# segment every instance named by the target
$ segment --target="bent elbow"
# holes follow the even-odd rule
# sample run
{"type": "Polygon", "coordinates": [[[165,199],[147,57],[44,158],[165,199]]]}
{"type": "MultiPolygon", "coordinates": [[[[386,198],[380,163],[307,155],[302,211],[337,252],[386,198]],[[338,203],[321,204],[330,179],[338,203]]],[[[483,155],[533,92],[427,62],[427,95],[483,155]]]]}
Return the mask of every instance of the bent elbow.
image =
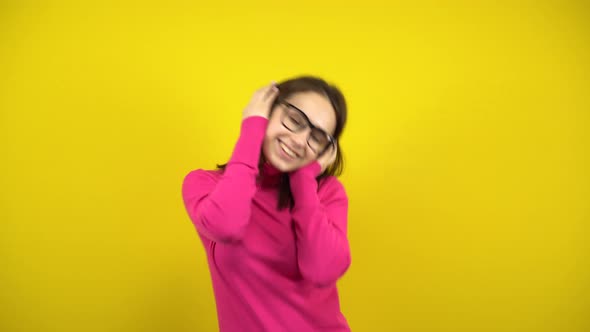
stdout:
{"type": "Polygon", "coordinates": [[[312,265],[300,264],[300,272],[303,278],[318,287],[324,288],[325,287],[329,287],[333,285],[343,276],[350,266],[351,262],[350,254],[347,252],[339,261],[331,263],[324,264],[321,262],[312,265]]]}

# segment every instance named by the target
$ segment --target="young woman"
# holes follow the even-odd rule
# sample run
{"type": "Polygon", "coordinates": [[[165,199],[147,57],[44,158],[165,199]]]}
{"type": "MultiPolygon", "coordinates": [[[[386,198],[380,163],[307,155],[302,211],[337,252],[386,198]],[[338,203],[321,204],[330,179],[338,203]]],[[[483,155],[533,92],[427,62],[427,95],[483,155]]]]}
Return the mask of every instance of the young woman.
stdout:
{"type": "Polygon", "coordinates": [[[348,198],[343,187],[336,177],[342,171],[343,161],[337,140],[345,127],[347,110],[344,97],[337,88],[316,77],[300,77],[260,88],[244,110],[240,134],[229,162],[215,170],[194,170],[184,178],[182,193],[185,207],[205,247],[216,300],[219,328],[221,332],[274,331],[351,331],[340,309],[336,282],[349,267],[351,260],[347,231],[348,198]]]}

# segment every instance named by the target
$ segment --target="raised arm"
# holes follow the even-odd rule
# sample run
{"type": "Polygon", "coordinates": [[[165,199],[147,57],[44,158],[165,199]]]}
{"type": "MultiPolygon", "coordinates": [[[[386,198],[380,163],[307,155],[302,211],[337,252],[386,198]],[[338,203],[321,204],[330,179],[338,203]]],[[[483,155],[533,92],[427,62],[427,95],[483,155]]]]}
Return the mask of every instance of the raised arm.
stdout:
{"type": "Polygon", "coordinates": [[[228,242],[240,238],[248,223],[250,216],[251,202],[256,189],[255,179],[258,173],[258,163],[262,141],[264,136],[266,124],[268,120],[262,117],[249,117],[242,122],[241,133],[231,158],[217,184],[214,176],[203,170],[196,170],[189,173],[184,179],[182,193],[186,209],[198,232],[212,241],[228,242]]]}
{"type": "Polygon", "coordinates": [[[250,102],[243,112],[240,135],[230,159],[220,179],[206,171],[202,170],[192,171],[185,177],[182,188],[182,194],[186,210],[197,230],[201,235],[213,241],[225,242],[237,240],[242,236],[250,218],[251,210],[251,202],[256,190],[256,179],[262,143],[265,135],[270,107],[278,92],[276,86],[270,85],[256,91],[250,102]]]}
{"type": "Polygon", "coordinates": [[[290,174],[290,183],[294,201],[293,216],[297,240],[298,266],[303,277],[320,286],[330,285],[343,275],[351,263],[350,249],[347,234],[348,199],[344,187],[334,176],[326,179],[319,191],[316,176],[320,174],[321,167],[318,162],[314,162],[290,174]]]}

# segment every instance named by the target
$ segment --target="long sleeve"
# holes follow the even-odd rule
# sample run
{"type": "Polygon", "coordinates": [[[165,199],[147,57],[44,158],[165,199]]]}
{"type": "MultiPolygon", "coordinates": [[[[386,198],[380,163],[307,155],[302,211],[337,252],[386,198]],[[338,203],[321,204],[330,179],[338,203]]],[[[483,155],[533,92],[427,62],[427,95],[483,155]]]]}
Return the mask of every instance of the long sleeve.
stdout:
{"type": "Polygon", "coordinates": [[[202,170],[196,170],[189,173],[183,181],[182,192],[185,207],[193,223],[200,234],[212,241],[219,242],[229,242],[241,238],[249,221],[251,212],[251,202],[256,190],[256,179],[261,148],[268,120],[263,117],[256,116],[244,119],[241,126],[240,136],[236,144],[231,157],[221,178],[217,181],[209,172],[202,170]]]}
{"type": "Polygon", "coordinates": [[[334,177],[328,177],[318,191],[318,185],[316,178],[320,171],[320,166],[318,162],[314,162],[290,174],[290,184],[294,202],[294,206],[292,214],[294,220],[297,242],[298,266],[303,277],[320,286],[331,284],[343,275],[350,265],[351,261],[349,243],[347,237],[348,198],[342,184],[334,177]]]}

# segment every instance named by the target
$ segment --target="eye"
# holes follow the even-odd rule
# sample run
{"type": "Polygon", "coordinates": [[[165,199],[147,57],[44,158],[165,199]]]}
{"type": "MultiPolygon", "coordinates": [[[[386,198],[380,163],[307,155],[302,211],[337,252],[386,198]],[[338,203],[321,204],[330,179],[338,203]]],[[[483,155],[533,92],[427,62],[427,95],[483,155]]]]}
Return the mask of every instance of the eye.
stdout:
{"type": "Polygon", "coordinates": [[[297,126],[302,126],[302,122],[301,119],[295,118],[297,117],[290,116],[289,119],[291,123],[297,126]]]}
{"type": "Polygon", "coordinates": [[[314,132],[311,134],[311,138],[314,142],[324,144],[328,141],[326,137],[323,133],[318,132],[314,132]]]}

